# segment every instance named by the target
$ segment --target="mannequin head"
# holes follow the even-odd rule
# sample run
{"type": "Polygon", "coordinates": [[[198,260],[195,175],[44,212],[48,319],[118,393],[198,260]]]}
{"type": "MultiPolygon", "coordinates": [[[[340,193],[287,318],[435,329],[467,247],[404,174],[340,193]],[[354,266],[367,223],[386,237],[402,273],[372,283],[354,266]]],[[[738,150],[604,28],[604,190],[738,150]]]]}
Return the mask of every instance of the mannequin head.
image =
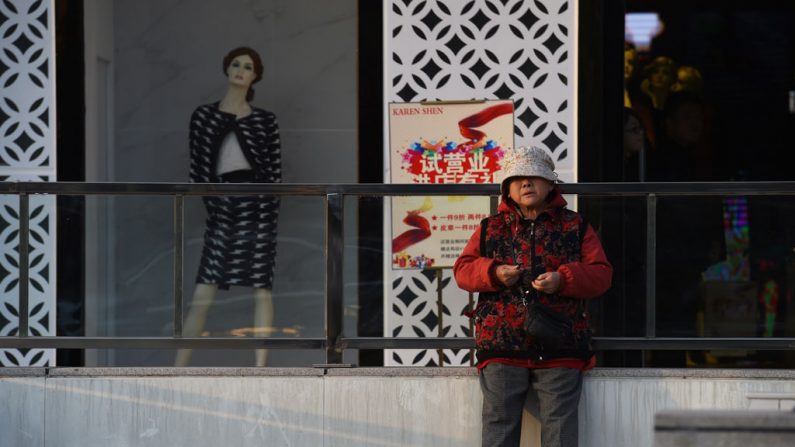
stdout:
{"type": "Polygon", "coordinates": [[[645,68],[646,77],[649,81],[650,88],[655,91],[668,91],[676,80],[676,64],[671,58],[663,56],[658,56],[650,63],[645,68]]]}
{"type": "Polygon", "coordinates": [[[248,47],[239,47],[230,51],[223,59],[223,69],[224,73],[229,79],[230,83],[242,85],[247,83],[247,89],[246,100],[251,101],[254,96],[254,89],[250,86],[261,80],[264,68],[259,54],[254,50],[248,47]],[[232,72],[242,68],[243,72],[242,77],[236,77],[232,72]],[[245,74],[250,66],[253,70],[253,78],[245,74]]]}
{"type": "Polygon", "coordinates": [[[688,91],[699,94],[702,92],[703,82],[702,77],[698,69],[690,66],[682,66],[677,69],[676,78],[677,76],[676,82],[672,85],[671,90],[675,92],[682,91],[688,91]]]}
{"type": "Polygon", "coordinates": [[[635,72],[635,68],[637,63],[637,51],[632,43],[628,42],[625,42],[624,47],[624,79],[626,83],[631,80],[635,72]]]}
{"type": "Polygon", "coordinates": [[[661,110],[664,108],[667,98],[671,92],[671,88],[676,80],[676,65],[672,59],[664,56],[658,56],[644,67],[644,79],[641,84],[641,90],[651,99],[654,109],[661,110]]]}

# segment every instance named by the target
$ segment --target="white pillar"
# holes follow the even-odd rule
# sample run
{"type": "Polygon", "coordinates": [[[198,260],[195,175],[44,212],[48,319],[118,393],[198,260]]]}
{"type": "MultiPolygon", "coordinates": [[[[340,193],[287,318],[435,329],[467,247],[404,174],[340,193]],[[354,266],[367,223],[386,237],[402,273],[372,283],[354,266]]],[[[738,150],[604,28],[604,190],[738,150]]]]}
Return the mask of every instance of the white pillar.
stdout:
{"type": "MultiPolygon", "coordinates": [[[[54,0],[12,0],[0,3],[0,141],[0,181],[56,181],[54,15],[54,0]]],[[[30,246],[29,327],[31,336],[55,336],[56,241],[55,198],[46,196],[30,196],[30,246]]],[[[16,265],[18,258],[18,200],[16,196],[0,196],[0,336],[15,335],[18,327],[18,269],[16,265]]],[[[15,350],[0,350],[0,366],[42,366],[54,364],[55,350],[34,349],[26,352],[15,350]]]]}

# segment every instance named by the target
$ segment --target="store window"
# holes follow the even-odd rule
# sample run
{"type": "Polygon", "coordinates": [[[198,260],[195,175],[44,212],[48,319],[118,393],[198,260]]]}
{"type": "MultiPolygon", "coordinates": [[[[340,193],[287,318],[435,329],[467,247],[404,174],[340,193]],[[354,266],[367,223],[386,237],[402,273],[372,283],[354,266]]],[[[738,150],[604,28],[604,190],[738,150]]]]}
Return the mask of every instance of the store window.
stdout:
{"type": "MultiPolygon", "coordinates": [[[[84,180],[133,183],[207,181],[230,178],[230,182],[352,183],[357,181],[357,1],[237,1],[83,0],[83,10],[67,10],[58,25],[84,20],[83,56],[64,60],[66,64],[85,64],[85,145],[74,140],[60,142],[59,159],[85,147],[84,180]],[[219,102],[230,98],[234,82],[250,82],[249,68],[257,75],[246,107],[222,110],[219,102]],[[217,152],[210,151],[213,131],[226,136],[217,152]],[[254,174],[234,177],[238,169],[254,174]],[[255,50],[232,53],[239,46],[255,50]],[[194,152],[196,140],[206,145],[194,152]],[[213,169],[211,155],[220,153],[213,169]]],[[[315,196],[274,198],[257,196],[219,200],[187,196],[184,201],[183,264],[185,318],[183,335],[222,337],[321,337],[324,330],[323,197],[315,196]],[[212,292],[196,285],[218,284],[212,292]],[[212,302],[205,315],[201,310],[204,302],[212,302]]],[[[90,336],[172,336],[175,238],[172,197],[131,195],[87,198],[84,203],[84,227],[73,230],[84,235],[84,263],[77,262],[73,253],[61,252],[63,266],[74,263],[78,272],[63,283],[85,283],[83,334],[90,336]]],[[[164,350],[104,350],[85,353],[86,366],[254,366],[306,366],[323,360],[323,352],[272,350],[264,354],[240,349],[175,353],[164,350]]],[[[57,88],[68,92],[74,80],[65,80],[57,88]]],[[[355,255],[345,259],[355,264],[355,255]]]]}
{"type": "MultiPolygon", "coordinates": [[[[704,181],[772,181],[793,179],[788,154],[795,145],[795,106],[792,102],[795,74],[795,5],[791,2],[763,1],[682,1],[626,0],[624,12],[624,76],[622,101],[624,106],[621,181],[699,182],[704,181]]],[[[677,337],[792,337],[795,320],[793,293],[795,285],[795,196],[752,196],[718,197],[660,197],[657,206],[656,336],[677,337]]],[[[645,356],[645,364],[653,366],[724,366],[793,367],[795,358],[783,352],[692,352],[658,351],[645,356]]],[[[623,225],[623,254],[644,250],[634,244],[630,228],[644,222],[644,205],[623,207],[632,223],[623,225]]],[[[631,265],[631,257],[621,261],[624,283],[642,281],[642,268],[631,265]]],[[[622,296],[622,303],[632,302],[630,297],[622,296]]]]}

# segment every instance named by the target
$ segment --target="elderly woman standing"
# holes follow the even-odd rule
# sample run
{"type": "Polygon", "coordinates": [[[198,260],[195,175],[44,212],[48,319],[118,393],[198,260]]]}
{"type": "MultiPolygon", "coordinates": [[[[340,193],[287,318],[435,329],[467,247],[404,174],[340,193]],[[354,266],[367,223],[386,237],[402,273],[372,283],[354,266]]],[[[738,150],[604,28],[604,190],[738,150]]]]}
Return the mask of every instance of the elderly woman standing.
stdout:
{"type": "Polygon", "coordinates": [[[578,411],[583,372],[595,366],[595,356],[591,350],[587,306],[588,300],[606,292],[611,284],[612,268],[592,227],[576,212],[569,210],[557,184],[553,161],[543,149],[521,147],[507,152],[503,163],[499,212],[483,220],[453,267],[458,286],[470,292],[480,292],[477,305],[471,315],[475,319],[478,368],[483,399],[482,420],[482,446],[519,446],[523,405],[530,391],[538,397],[542,446],[578,446],[578,411]]]}
{"type": "MultiPolygon", "coordinates": [[[[252,85],[262,79],[263,67],[259,54],[251,48],[240,47],[230,51],[224,58],[222,67],[227,79],[227,92],[220,101],[200,106],[193,112],[190,122],[190,176],[192,182],[213,183],[281,183],[281,155],[279,131],[275,114],[249,104],[255,94],[252,85]]],[[[204,326],[209,308],[219,288],[225,289],[232,285],[250,287],[254,289],[255,307],[254,323],[256,332],[265,333],[270,329],[273,317],[272,291],[279,200],[271,197],[255,196],[221,196],[204,198],[207,214],[204,245],[193,298],[183,331],[185,336],[198,336],[204,326]]],[[[188,365],[191,350],[180,350],[174,363],[178,366],[188,365]]],[[[256,350],[256,366],[265,366],[267,350],[256,350]]]]}

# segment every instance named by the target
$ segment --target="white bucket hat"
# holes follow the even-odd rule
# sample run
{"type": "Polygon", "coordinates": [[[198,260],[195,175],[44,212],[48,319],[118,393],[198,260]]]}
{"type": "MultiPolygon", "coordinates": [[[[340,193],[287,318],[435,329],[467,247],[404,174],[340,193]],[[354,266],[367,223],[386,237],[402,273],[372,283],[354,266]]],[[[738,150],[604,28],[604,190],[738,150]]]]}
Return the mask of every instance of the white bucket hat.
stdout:
{"type": "Polygon", "coordinates": [[[529,147],[519,147],[512,149],[508,148],[502,162],[502,168],[497,175],[501,185],[501,195],[507,197],[508,193],[508,182],[514,177],[540,177],[556,183],[558,179],[558,175],[554,172],[555,166],[553,160],[545,150],[534,146],[529,147]]]}

